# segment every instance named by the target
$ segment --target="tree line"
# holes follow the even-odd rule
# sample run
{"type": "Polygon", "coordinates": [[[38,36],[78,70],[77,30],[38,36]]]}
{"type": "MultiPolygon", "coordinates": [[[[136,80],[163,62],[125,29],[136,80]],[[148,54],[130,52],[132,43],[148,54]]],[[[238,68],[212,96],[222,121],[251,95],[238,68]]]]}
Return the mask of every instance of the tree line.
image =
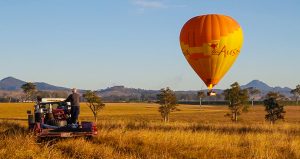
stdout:
{"type": "MultiPolygon", "coordinates": [[[[259,89],[252,88],[242,89],[239,84],[235,81],[228,89],[224,90],[222,94],[227,102],[228,107],[230,111],[226,116],[230,117],[232,121],[237,122],[241,114],[248,111],[249,107],[248,101],[251,100],[251,105],[253,106],[254,96],[260,93],[259,89]]],[[[286,99],[284,95],[282,95],[277,92],[269,92],[265,97],[263,101],[265,108],[266,113],[265,118],[268,121],[273,124],[276,120],[284,119],[285,110],[282,102],[286,99]]],[[[175,92],[168,87],[166,88],[162,88],[157,96],[157,101],[160,106],[159,106],[158,110],[162,117],[164,122],[168,122],[169,120],[170,113],[177,110],[177,105],[178,101],[175,92]]],[[[54,93],[50,94],[49,92],[37,91],[36,86],[30,82],[20,86],[25,94],[25,100],[32,101],[38,96],[43,97],[58,97],[63,98],[67,97],[67,92],[54,93]]],[[[97,93],[96,91],[89,91],[84,91],[83,97],[88,106],[93,113],[96,122],[99,113],[105,106],[101,97],[97,93]]],[[[291,92],[295,97],[298,105],[298,99],[300,95],[300,85],[297,85],[295,89],[291,90],[291,92]]],[[[200,99],[200,107],[202,104],[202,98],[208,95],[201,91],[196,94],[200,99]]]]}
{"type": "MultiPolygon", "coordinates": [[[[252,88],[245,89],[241,89],[240,85],[236,82],[231,85],[231,88],[224,90],[223,94],[228,102],[228,107],[231,113],[225,114],[230,117],[232,121],[237,122],[242,112],[247,112],[249,107],[248,102],[250,98],[252,107],[253,105],[254,98],[253,96],[260,93],[260,91],[256,89],[252,88]]],[[[286,98],[284,96],[276,92],[269,92],[263,101],[265,108],[266,113],[265,118],[268,121],[273,124],[276,120],[284,119],[285,109],[284,111],[284,106],[281,101],[286,98]]],[[[170,113],[177,110],[177,97],[174,91],[168,87],[160,90],[160,92],[157,96],[157,100],[159,105],[158,111],[159,111],[162,117],[164,122],[168,122],[169,120],[170,113]]],[[[96,92],[89,91],[83,96],[92,96],[93,98],[86,99],[89,104],[89,106],[92,110],[99,110],[103,109],[104,105],[101,101],[100,97],[96,95],[96,92]],[[99,102],[93,102],[98,104],[98,109],[95,109],[95,104],[91,104],[93,100],[99,102]]],[[[197,96],[198,95],[200,99],[200,107],[201,105],[201,99],[206,96],[204,92],[198,92],[197,96]]],[[[294,94],[299,96],[298,89],[300,86],[297,86],[296,89],[292,90],[294,94]]]]}
{"type": "MultiPolygon", "coordinates": [[[[229,113],[225,115],[230,117],[232,121],[236,122],[239,120],[239,116],[243,113],[249,111],[249,100],[251,100],[251,104],[253,107],[253,100],[254,100],[253,96],[260,93],[260,91],[253,88],[241,89],[240,85],[236,82],[231,85],[229,89],[224,90],[223,94],[227,103],[229,109],[229,113]]],[[[264,98],[263,103],[266,112],[265,119],[273,124],[278,120],[283,120],[285,113],[283,101],[284,101],[286,97],[277,92],[269,92],[264,98]]],[[[158,96],[160,105],[159,110],[163,119],[163,121],[168,122],[169,120],[169,115],[171,112],[176,110],[176,96],[174,92],[169,88],[162,89],[158,96]]],[[[298,100],[300,93],[300,85],[297,85],[292,91],[298,100]]],[[[202,105],[201,100],[206,94],[200,91],[198,95],[200,99],[200,106],[202,105]]]]}

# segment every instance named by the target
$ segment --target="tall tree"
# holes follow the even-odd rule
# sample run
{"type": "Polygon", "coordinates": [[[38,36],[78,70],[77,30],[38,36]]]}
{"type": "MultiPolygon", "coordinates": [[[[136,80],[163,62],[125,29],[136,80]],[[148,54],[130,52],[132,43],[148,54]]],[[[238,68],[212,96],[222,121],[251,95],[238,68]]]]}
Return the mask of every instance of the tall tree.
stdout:
{"type": "Polygon", "coordinates": [[[272,98],[277,99],[275,100],[282,102],[280,101],[286,100],[286,97],[284,95],[277,92],[271,92],[273,91],[269,92],[268,93],[265,97],[267,99],[268,98],[272,98]]]}
{"type": "Polygon", "coordinates": [[[102,100],[97,94],[95,91],[91,91],[90,90],[86,91],[83,95],[83,96],[86,100],[87,104],[92,112],[94,117],[95,122],[97,123],[98,118],[98,114],[100,110],[102,110],[105,106],[105,104],[103,104],[102,100]]]}
{"type": "Polygon", "coordinates": [[[300,85],[297,85],[296,88],[291,90],[291,92],[294,96],[296,99],[296,103],[298,106],[298,101],[300,94],[300,85]]]}
{"type": "Polygon", "coordinates": [[[202,105],[202,99],[206,96],[205,92],[201,91],[200,90],[197,94],[199,98],[199,103],[201,107],[202,105]]]}
{"type": "Polygon", "coordinates": [[[228,106],[231,112],[231,119],[236,122],[238,121],[238,116],[243,112],[247,111],[248,106],[247,104],[249,96],[248,95],[248,91],[245,89],[241,89],[238,83],[236,82],[232,84],[230,89],[228,89],[224,90],[225,101],[226,100],[230,101],[228,106]]]}
{"type": "Polygon", "coordinates": [[[247,89],[251,99],[251,104],[253,107],[254,103],[255,96],[260,94],[262,92],[260,90],[253,87],[251,87],[247,89]]]}
{"type": "Polygon", "coordinates": [[[21,87],[26,96],[25,95],[25,100],[33,100],[35,92],[36,92],[36,85],[30,82],[23,84],[21,87]]]}
{"type": "Polygon", "coordinates": [[[162,117],[163,117],[164,122],[168,122],[169,120],[169,116],[170,112],[176,110],[177,101],[175,93],[168,87],[165,90],[164,88],[160,90],[160,94],[158,94],[158,98],[160,106],[159,108],[159,112],[160,112],[162,117]]]}
{"type": "Polygon", "coordinates": [[[268,113],[265,115],[265,119],[269,121],[270,121],[271,125],[272,124],[276,123],[274,122],[280,119],[284,119],[284,113],[285,115],[284,106],[280,101],[284,98],[284,96],[278,93],[274,92],[270,92],[266,95],[266,99],[264,101],[265,111],[268,113]]]}

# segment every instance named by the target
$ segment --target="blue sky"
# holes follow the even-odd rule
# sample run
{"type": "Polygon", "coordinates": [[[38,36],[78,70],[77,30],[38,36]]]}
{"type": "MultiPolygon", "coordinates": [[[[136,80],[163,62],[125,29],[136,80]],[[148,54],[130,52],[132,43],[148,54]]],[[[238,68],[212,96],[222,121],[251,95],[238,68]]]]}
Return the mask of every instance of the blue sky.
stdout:
{"type": "Polygon", "coordinates": [[[232,83],[236,81],[243,85],[254,79],[262,80],[272,86],[283,86],[294,87],[300,83],[300,49],[299,45],[300,29],[300,0],[294,0],[242,0],[144,0],[53,0],[49,1],[31,0],[10,0],[8,1],[0,1],[0,51],[1,55],[0,70],[0,78],[11,76],[27,81],[41,81],[60,86],[73,87],[88,89],[99,89],[117,85],[124,85],[128,87],[151,89],[158,89],[168,86],[175,90],[194,90],[205,88],[204,84],[185,60],[179,45],[179,35],[181,28],[185,22],[194,16],[211,13],[226,14],[237,20],[243,28],[244,36],[244,44],[240,55],[231,69],[215,88],[226,88],[232,83]]]}

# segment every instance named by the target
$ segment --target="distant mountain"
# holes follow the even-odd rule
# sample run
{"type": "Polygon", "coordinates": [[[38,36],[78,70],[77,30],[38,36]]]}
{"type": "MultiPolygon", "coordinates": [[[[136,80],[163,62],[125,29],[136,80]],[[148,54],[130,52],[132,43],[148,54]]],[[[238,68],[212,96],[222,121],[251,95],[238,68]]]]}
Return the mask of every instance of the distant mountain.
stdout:
{"type": "Polygon", "coordinates": [[[254,80],[245,85],[242,85],[241,88],[252,88],[250,87],[255,88],[260,90],[269,91],[273,90],[273,88],[269,86],[265,83],[261,81],[257,80],[254,80]]]}
{"type": "Polygon", "coordinates": [[[258,89],[262,92],[262,95],[264,95],[271,91],[278,92],[288,97],[291,96],[290,91],[293,89],[286,87],[272,87],[261,81],[257,80],[254,80],[245,85],[243,85],[240,87],[244,89],[247,88],[252,88],[250,87],[258,89]]]}
{"type": "MultiPolygon", "coordinates": [[[[152,101],[157,99],[157,95],[159,92],[159,90],[148,90],[137,88],[127,88],[124,86],[112,86],[114,87],[109,87],[105,89],[101,89],[96,92],[102,97],[104,101],[152,101]]],[[[270,91],[278,92],[288,97],[292,96],[290,95],[291,88],[285,87],[272,87],[261,81],[257,80],[253,80],[247,84],[240,87],[243,88],[248,88],[252,87],[261,90],[261,98],[270,91]]],[[[8,77],[0,80],[0,91],[20,91],[22,85],[27,82],[20,80],[13,77],[8,77]]],[[[197,100],[198,98],[197,94],[198,90],[191,91],[175,91],[177,96],[178,100],[197,100]]],[[[42,82],[35,82],[34,84],[36,85],[38,90],[49,91],[54,91],[69,90],[68,88],[56,86],[42,82]]],[[[223,90],[214,90],[218,94],[218,99],[222,100],[222,94],[223,90]]],[[[214,97],[210,100],[216,100],[214,97]]],[[[84,91],[83,89],[79,91],[84,91]]],[[[206,92],[208,90],[203,90],[206,92]]]]}
{"type": "MultiPolygon", "coordinates": [[[[97,91],[98,95],[100,95],[104,101],[153,101],[157,100],[157,96],[160,92],[160,90],[150,90],[131,88],[127,88],[124,86],[112,86],[114,87],[109,87],[105,89],[102,89],[97,91]]],[[[197,95],[198,91],[196,90],[191,90],[187,91],[175,91],[176,96],[179,101],[189,101],[198,100],[199,98],[197,95]]],[[[219,95],[222,95],[223,90],[215,89],[217,90],[213,90],[219,95]]],[[[206,100],[212,100],[216,100],[215,97],[211,97],[213,98],[211,99],[210,98],[209,96],[206,100]]],[[[206,92],[209,90],[204,90],[202,91],[206,92]]],[[[221,99],[218,96],[218,100],[221,99]]]]}
{"type": "MultiPolygon", "coordinates": [[[[13,77],[9,77],[2,79],[0,82],[0,90],[11,91],[16,91],[21,90],[21,86],[27,82],[20,80],[13,77]]],[[[69,90],[69,89],[64,87],[60,87],[52,85],[42,82],[34,82],[38,90],[43,90],[43,91],[47,90],[50,91],[65,90],[69,90]]]]}
{"type": "Polygon", "coordinates": [[[20,80],[13,77],[8,77],[3,79],[0,82],[0,90],[5,90],[9,91],[14,90],[20,90],[20,87],[27,82],[20,80]]]}
{"type": "Polygon", "coordinates": [[[156,93],[160,92],[157,90],[149,90],[139,89],[131,88],[127,88],[124,86],[112,86],[114,87],[109,87],[105,89],[102,89],[98,91],[101,96],[109,96],[113,95],[122,96],[138,96],[144,93],[156,93]]]}
{"type": "Polygon", "coordinates": [[[159,90],[148,90],[132,88],[127,88],[124,86],[112,86],[114,87],[109,87],[105,89],[98,90],[97,93],[106,101],[130,101],[149,100],[155,100],[156,98],[156,96],[159,92],[159,90]]]}
{"type": "Polygon", "coordinates": [[[34,83],[37,87],[38,90],[43,90],[54,91],[69,90],[70,90],[69,88],[61,87],[52,85],[42,82],[34,82],[34,83]]]}

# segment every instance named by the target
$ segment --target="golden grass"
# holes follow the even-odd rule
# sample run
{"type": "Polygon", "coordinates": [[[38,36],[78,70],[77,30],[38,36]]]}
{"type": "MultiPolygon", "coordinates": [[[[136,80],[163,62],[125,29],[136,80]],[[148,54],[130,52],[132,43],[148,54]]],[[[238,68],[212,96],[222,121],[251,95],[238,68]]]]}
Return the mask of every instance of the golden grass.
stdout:
{"type": "MultiPolygon", "coordinates": [[[[100,113],[98,125],[98,136],[91,140],[86,140],[81,138],[50,141],[40,144],[36,143],[35,136],[27,132],[26,125],[26,109],[33,109],[33,104],[0,104],[0,158],[110,158],[167,158],[201,158],[205,159],[222,158],[253,158],[257,159],[290,158],[300,158],[300,107],[294,106],[290,106],[286,107],[286,117],[285,121],[272,125],[264,121],[265,112],[263,106],[256,106],[250,110],[247,114],[242,114],[240,123],[232,123],[229,118],[223,116],[229,111],[226,106],[205,106],[201,108],[197,106],[185,105],[181,105],[177,108],[181,110],[171,114],[170,123],[162,123],[160,115],[157,110],[158,105],[154,104],[128,103],[108,103],[103,111],[100,113]]],[[[92,114],[86,105],[82,103],[80,120],[92,120],[92,114]]]]}

